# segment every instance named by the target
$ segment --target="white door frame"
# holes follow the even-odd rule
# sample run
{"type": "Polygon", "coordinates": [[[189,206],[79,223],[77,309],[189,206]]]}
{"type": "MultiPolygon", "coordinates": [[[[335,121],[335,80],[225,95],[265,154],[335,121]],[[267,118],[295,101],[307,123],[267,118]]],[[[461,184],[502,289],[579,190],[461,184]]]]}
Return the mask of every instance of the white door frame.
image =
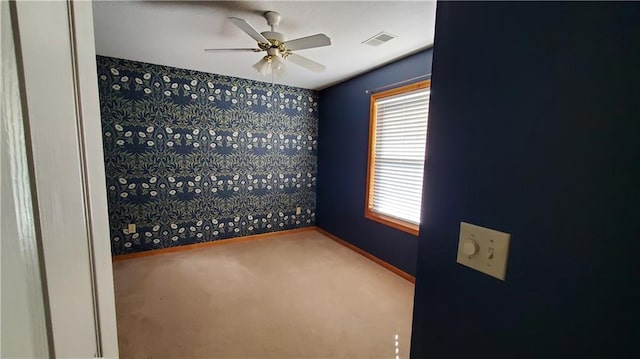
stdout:
{"type": "Polygon", "coordinates": [[[116,322],[105,181],[91,2],[85,1],[54,1],[50,2],[13,2],[19,41],[19,57],[26,114],[29,159],[32,164],[33,172],[30,176],[35,188],[44,267],[46,275],[46,298],[49,304],[53,350],[56,357],[118,357],[116,322]]]}
{"type": "Polygon", "coordinates": [[[52,338],[48,334],[48,304],[43,294],[46,290],[41,279],[44,275],[37,233],[37,217],[34,212],[35,203],[30,179],[29,168],[19,73],[10,5],[9,1],[0,1],[0,31],[1,39],[0,62],[2,70],[0,78],[0,207],[1,303],[0,358],[44,358],[53,354],[48,350],[53,347],[49,342],[52,338]]]}

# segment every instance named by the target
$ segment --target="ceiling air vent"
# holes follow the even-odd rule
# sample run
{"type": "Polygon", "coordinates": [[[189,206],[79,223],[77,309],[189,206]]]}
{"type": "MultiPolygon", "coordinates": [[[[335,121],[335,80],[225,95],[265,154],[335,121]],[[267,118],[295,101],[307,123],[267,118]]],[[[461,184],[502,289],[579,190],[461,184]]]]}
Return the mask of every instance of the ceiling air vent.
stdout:
{"type": "Polygon", "coordinates": [[[361,43],[373,46],[378,46],[396,37],[396,36],[385,32],[381,32],[368,39],[361,43]]]}

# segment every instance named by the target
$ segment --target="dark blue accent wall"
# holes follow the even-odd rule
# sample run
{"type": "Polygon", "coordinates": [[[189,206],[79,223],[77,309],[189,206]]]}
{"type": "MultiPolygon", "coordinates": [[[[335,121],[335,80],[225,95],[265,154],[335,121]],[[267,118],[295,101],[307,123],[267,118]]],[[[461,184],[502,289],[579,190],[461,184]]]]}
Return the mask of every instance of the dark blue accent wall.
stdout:
{"type": "MultiPolygon", "coordinates": [[[[640,325],[638,287],[638,243],[640,235],[640,3],[619,3],[439,2],[437,10],[427,159],[412,338],[412,358],[640,358],[640,325]],[[477,224],[513,234],[505,283],[455,263],[460,221],[477,224]]],[[[338,179],[346,164],[330,175],[338,179]]],[[[354,143],[362,140],[353,128],[354,143]]]]}
{"type": "Polygon", "coordinates": [[[318,107],[318,93],[314,91],[128,60],[98,56],[97,62],[112,251],[116,255],[171,247],[309,226],[314,226],[315,217],[318,107]],[[137,231],[133,234],[128,231],[128,224],[137,224],[137,231]]]}
{"type": "Polygon", "coordinates": [[[316,225],[397,267],[414,275],[417,251],[417,237],[364,218],[367,168],[370,107],[370,95],[364,91],[431,73],[432,50],[426,50],[360,76],[321,91],[320,100],[317,205],[316,225]]]}

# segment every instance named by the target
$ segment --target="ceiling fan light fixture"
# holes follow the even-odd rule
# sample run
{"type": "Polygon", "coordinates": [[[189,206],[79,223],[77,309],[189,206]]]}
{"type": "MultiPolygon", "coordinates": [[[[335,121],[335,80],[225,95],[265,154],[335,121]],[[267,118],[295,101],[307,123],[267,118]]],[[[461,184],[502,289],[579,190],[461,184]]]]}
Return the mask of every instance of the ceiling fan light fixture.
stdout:
{"type": "Polygon", "coordinates": [[[260,76],[266,78],[269,74],[274,79],[280,79],[286,75],[286,69],[285,65],[281,59],[278,55],[266,55],[259,61],[252,66],[257,72],[260,76]]]}
{"type": "Polygon", "coordinates": [[[273,74],[274,78],[278,79],[284,77],[286,74],[286,69],[285,65],[279,56],[273,56],[271,62],[271,70],[273,74]]]}
{"type": "Polygon", "coordinates": [[[255,64],[254,63],[253,67],[262,77],[266,77],[266,75],[270,67],[271,61],[271,57],[272,56],[269,55],[265,56],[259,61],[255,64]]]}

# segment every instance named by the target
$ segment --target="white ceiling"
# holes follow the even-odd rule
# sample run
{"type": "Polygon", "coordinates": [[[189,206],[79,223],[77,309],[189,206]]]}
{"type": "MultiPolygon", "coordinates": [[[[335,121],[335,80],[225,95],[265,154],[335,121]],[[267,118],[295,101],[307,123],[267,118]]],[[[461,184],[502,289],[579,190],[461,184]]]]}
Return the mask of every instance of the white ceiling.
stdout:
{"type": "Polygon", "coordinates": [[[325,65],[327,69],[321,73],[315,73],[287,62],[287,76],[274,82],[286,85],[312,89],[322,89],[397,59],[431,46],[433,42],[435,18],[435,1],[223,1],[98,1],[93,3],[96,51],[100,55],[115,57],[250,79],[264,81],[252,67],[264,53],[204,53],[203,48],[215,48],[256,47],[256,42],[226,19],[232,16],[244,19],[260,32],[270,30],[262,14],[266,11],[278,11],[282,16],[282,21],[276,29],[290,39],[323,33],[331,38],[332,46],[298,51],[295,52],[325,65]],[[395,39],[376,47],[361,43],[382,31],[397,35],[395,39]]]}

